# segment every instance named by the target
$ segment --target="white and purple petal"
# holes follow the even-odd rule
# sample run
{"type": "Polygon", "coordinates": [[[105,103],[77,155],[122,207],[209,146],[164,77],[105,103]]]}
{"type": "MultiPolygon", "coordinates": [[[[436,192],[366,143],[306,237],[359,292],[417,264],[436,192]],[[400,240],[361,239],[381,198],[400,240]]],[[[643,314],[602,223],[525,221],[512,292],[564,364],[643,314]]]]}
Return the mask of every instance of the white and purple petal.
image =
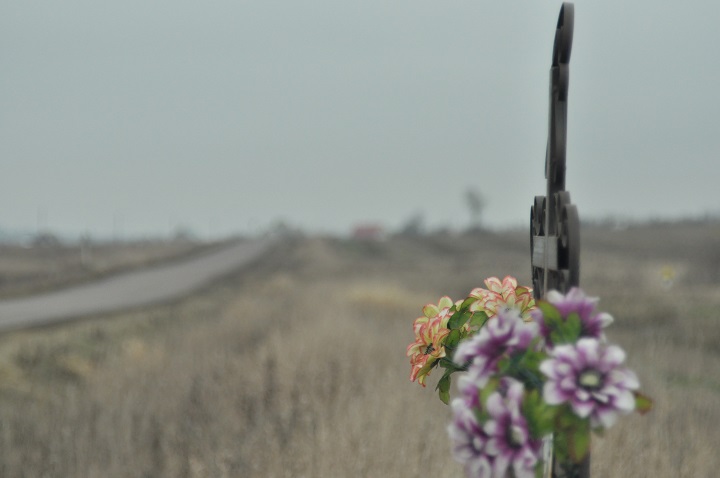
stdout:
{"type": "Polygon", "coordinates": [[[632,391],[640,387],[637,377],[633,372],[622,366],[626,353],[618,346],[605,344],[594,338],[582,338],[574,345],[560,345],[550,351],[550,357],[541,363],[539,370],[548,378],[543,387],[543,398],[549,404],[555,405],[563,403],[569,403],[574,413],[582,418],[590,417],[593,426],[609,427],[616,421],[618,414],[627,414],[635,408],[635,399],[632,391]]]}

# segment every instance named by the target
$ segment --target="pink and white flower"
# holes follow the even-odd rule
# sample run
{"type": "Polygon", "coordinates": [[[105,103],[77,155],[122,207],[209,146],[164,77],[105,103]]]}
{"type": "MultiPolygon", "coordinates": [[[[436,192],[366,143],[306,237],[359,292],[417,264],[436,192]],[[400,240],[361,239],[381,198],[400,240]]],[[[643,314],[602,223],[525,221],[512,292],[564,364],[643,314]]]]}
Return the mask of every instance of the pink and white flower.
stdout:
{"type": "Polygon", "coordinates": [[[518,286],[517,281],[514,277],[507,276],[501,281],[496,277],[490,277],[483,282],[488,289],[478,288],[471,291],[470,296],[478,299],[470,308],[471,311],[482,311],[486,313],[489,318],[495,317],[499,312],[514,310],[526,321],[532,320],[530,313],[534,308],[535,304],[531,289],[523,286],[518,286]]]}
{"type": "Polygon", "coordinates": [[[423,316],[416,319],[413,325],[416,340],[407,347],[406,355],[410,357],[411,367],[410,381],[418,381],[424,388],[426,378],[429,374],[435,362],[446,355],[444,342],[450,331],[446,326],[452,314],[449,309],[454,305],[451,299],[447,296],[440,299],[438,305],[428,304],[423,309],[423,316]]]}

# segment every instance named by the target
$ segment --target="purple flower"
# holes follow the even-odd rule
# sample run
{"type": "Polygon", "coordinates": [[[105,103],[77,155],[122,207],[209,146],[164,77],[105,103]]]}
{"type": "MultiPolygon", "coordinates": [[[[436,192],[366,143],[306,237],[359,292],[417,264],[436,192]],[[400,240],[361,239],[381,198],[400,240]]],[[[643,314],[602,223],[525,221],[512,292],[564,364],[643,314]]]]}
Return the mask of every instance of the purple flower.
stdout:
{"type": "MultiPolygon", "coordinates": [[[[468,407],[478,409],[482,408],[480,401],[479,394],[481,386],[477,383],[481,381],[478,375],[479,369],[472,369],[461,375],[458,381],[458,388],[468,407]]],[[[488,382],[486,378],[484,382],[488,382]]]]}
{"type": "MultiPolygon", "coordinates": [[[[565,296],[554,290],[547,293],[547,301],[557,308],[561,316],[565,319],[572,313],[578,314],[581,322],[581,330],[580,337],[592,337],[600,339],[604,338],[602,330],[613,322],[611,314],[595,311],[599,298],[587,297],[581,289],[573,287],[565,296]]],[[[530,313],[534,319],[540,324],[540,332],[545,339],[549,338],[551,330],[544,321],[541,309],[536,309],[530,313]]]]}
{"type": "Polygon", "coordinates": [[[453,420],[448,427],[448,431],[452,444],[452,452],[455,460],[463,464],[468,477],[478,478],[491,476],[492,462],[485,449],[488,438],[479,424],[472,408],[468,407],[467,403],[461,399],[454,399],[451,405],[453,412],[453,420]]]}
{"type": "Polygon", "coordinates": [[[574,413],[581,418],[590,417],[592,427],[601,426],[607,428],[613,425],[619,414],[627,414],[635,409],[635,400],[632,391],[639,388],[639,383],[635,374],[627,368],[621,366],[625,358],[625,353],[620,347],[613,345],[604,345],[596,338],[582,338],[574,345],[560,345],[551,350],[551,357],[540,364],[540,371],[548,377],[543,390],[543,398],[549,404],[554,405],[568,402],[574,413]]]}
{"type": "Polygon", "coordinates": [[[470,391],[473,385],[475,389],[486,386],[488,380],[496,371],[498,362],[502,357],[516,352],[525,350],[538,335],[538,324],[524,322],[515,310],[509,311],[499,311],[497,316],[489,320],[471,339],[461,342],[454,356],[455,363],[462,366],[469,362],[468,373],[468,378],[461,382],[461,392],[470,391]]]}
{"type": "Polygon", "coordinates": [[[488,437],[485,447],[486,453],[492,457],[493,476],[500,477],[510,476],[509,470],[515,478],[535,478],[535,468],[541,458],[542,440],[533,438],[530,434],[526,420],[521,411],[522,399],[524,395],[524,385],[520,382],[513,380],[505,393],[495,392],[487,399],[487,408],[490,418],[484,425],[483,430],[488,437]]]}
{"type": "MultiPolygon", "coordinates": [[[[484,408],[480,400],[480,391],[482,387],[477,385],[478,381],[477,376],[473,374],[473,370],[461,375],[458,381],[458,388],[465,402],[466,406],[475,410],[479,411],[484,408]]],[[[511,377],[506,376],[502,376],[497,383],[496,391],[500,393],[503,397],[507,396],[509,389],[517,380],[511,377]]]]}

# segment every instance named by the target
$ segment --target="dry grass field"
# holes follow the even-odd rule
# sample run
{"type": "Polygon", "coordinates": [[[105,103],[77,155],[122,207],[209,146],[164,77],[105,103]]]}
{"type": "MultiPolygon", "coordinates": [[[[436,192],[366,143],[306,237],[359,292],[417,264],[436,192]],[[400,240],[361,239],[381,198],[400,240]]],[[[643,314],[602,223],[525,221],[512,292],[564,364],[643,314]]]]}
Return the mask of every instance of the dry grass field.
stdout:
{"type": "MultiPolygon", "coordinates": [[[[405,348],[412,338],[412,322],[424,304],[446,294],[460,299],[487,276],[511,274],[528,283],[529,243],[524,233],[491,233],[459,237],[394,238],[380,243],[314,238],[279,244],[268,258],[183,301],[136,312],[92,318],[51,328],[10,333],[0,337],[0,477],[333,477],[461,477],[463,471],[451,459],[445,429],[451,413],[432,390],[434,375],[426,389],[410,381],[405,348]]],[[[602,296],[601,306],[617,319],[607,335],[629,351],[629,365],[639,373],[644,390],[655,398],[655,409],[648,416],[623,419],[593,444],[593,477],[715,477],[720,467],[720,225],[685,224],[604,231],[584,230],[581,282],[589,294],[602,296]]]]}

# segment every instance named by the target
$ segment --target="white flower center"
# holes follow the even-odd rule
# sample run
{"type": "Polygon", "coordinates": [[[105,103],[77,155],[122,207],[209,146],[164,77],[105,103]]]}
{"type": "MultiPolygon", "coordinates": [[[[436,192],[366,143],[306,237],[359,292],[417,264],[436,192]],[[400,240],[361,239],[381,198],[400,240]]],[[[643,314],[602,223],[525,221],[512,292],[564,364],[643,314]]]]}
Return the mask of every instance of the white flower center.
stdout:
{"type": "Polygon", "coordinates": [[[586,370],[580,374],[578,382],[583,388],[590,389],[595,389],[600,388],[602,380],[602,376],[598,371],[594,370],[586,370]]]}
{"type": "Polygon", "coordinates": [[[519,447],[523,445],[524,443],[525,434],[522,428],[516,425],[510,427],[509,433],[510,443],[512,446],[519,447]]]}

